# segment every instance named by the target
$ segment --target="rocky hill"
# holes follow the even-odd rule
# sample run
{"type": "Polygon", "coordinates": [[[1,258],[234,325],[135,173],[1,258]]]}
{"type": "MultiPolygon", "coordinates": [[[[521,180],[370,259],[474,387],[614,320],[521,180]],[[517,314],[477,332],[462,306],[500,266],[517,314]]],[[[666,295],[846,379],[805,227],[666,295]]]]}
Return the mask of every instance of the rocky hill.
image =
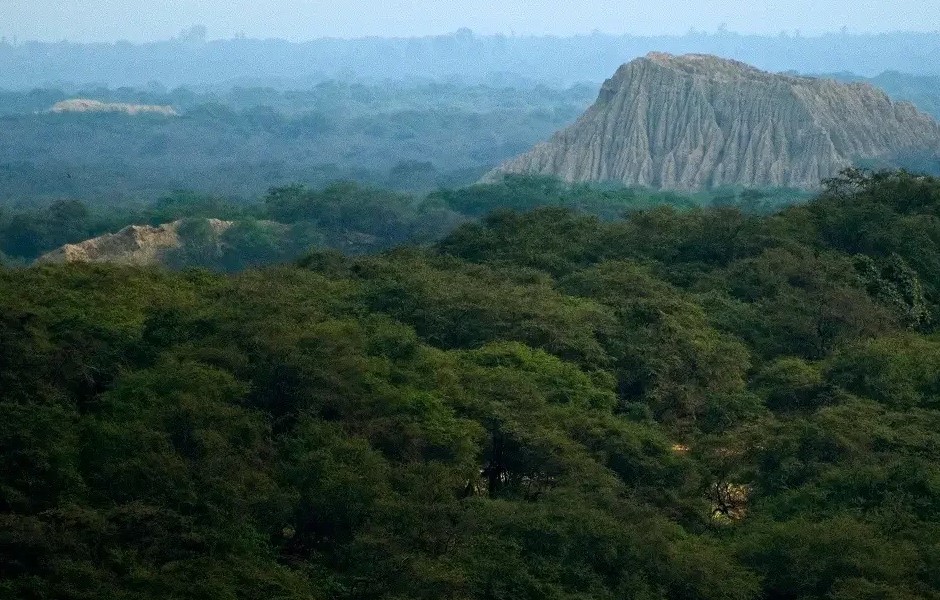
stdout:
{"type": "Polygon", "coordinates": [[[84,113],[95,112],[124,113],[129,115],[152,114],[167,116],[178,116],[178,112],[171,106],[122,103],[107,103],[90,99],[77,98],[58,102],[48,110],[52,113],[84,113]]]}
{"type": "Polygon", "coordinates": [[[652,53],[622,66],[603,86],[595,104],[571,126],[488,175],[489,180],[505,173],[533,173],[557,176],[568,181],[612,181],[630,185],[686,190],[723,186],[791,187],[812,188],[845,167],[865,161],[895,164],[903,157],[940,156],[940,123],[908,103],[892,101],[884,92],[867,84],[767,73],[739,62],[706,55],[676,55],[652,53]]]}
{"type": "MultiPolygon", "coordinates": [[[[182,247],[183,241],[179,233],[179,228],[183,220],[157,226],[141,225],[131,225],[113,234],[107,234],[75,244],[67,244],[38,258],[36,263],[102,262],[139,265],[149,265],[162,264],[167,251],[182,247]]],[[[222,234],[232,226],[234,222],[215,219],[207,219],[208,224],[216,235],[222,234]]]]}

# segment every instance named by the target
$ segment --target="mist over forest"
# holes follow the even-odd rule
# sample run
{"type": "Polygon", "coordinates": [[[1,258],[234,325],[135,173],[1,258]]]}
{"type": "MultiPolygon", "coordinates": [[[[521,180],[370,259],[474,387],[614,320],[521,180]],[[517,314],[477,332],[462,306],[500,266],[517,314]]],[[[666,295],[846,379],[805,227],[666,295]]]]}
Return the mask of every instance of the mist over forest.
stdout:
{"type": "Polygon", "coordinates": [[[682,36],[582,35],[572,37],[477,35],[466,28],[449,35],[408,38],[319,39],[301,43],[275,39],[206,39],[206,27],[195,26],[171,40],[136,44],[128,42],[98,43],[0,42],[0,89],[100,85],[115,87],[158,84],[169,87],[241,84],[299,88],[330,79],[399,80],[430,79],[469,83],[502,83],[539,82],[561,87],[580,82],[602,82],[622,63],[653,50],[677,54],[706,53],[740,60],[769,71],[794,70],[805,73],[851,72],[871,77],[884,71],[939,75],[940,33],[834,34],[806,36],[786,31],[777,36],[742,34],[724,30],[711,33],[692,31],[682,36]]]}
{"type": "MultiPolygon", "coordinates": [[[[940,37],[932,34],[848,35],[759,37],[726,32],[655,38],[597,35],[566,38],[479,36],[465,30],[448,36],[406,39],[324,39],[302,44],[276,40],[205,40],[205,29],[197,27],[172,40],[145,44],[0,43],[0,206],[43,206],[60,199],[73,199],[99,206],[150,203],[181,189],[244,201],[258,200],[269,188],[300,182],[319,187],[341,179],[418,194],[477,182],[488,171],[569,125],[597,98],[600,82],[631,57],[651,49],[721,53],[780,71],[822,73],[842,81],[866,81],[938,118],[940,108],[940,72],[929,56],[940,37]],[[170,107],[176,116],[103,112],[49,113],[54,104],[74,98],[116,103],[170,107]]],[[[940,173],[940,165],[918,161],[913,169],[940,173]]]]}

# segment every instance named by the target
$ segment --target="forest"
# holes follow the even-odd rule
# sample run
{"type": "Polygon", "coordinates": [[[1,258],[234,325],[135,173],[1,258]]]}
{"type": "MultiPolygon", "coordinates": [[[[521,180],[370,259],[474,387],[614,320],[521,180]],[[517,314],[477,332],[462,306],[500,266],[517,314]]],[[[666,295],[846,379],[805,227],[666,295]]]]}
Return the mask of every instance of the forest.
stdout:
{"type": "MultiPolygon", "coordinates": [[[[420,80],[369,82],[353,78],[324,80],[311,83],[278,80],[231,85],[169,88],[157,82],[137,87],[67,86],[0,91],[0,208],[42,208],[61,200],[75,200],[107,210],[152,204],[181,190],[220,197],[231,203],[254,203],[270,189],[298,182],[320,189],[340,179],[416,195],[472,185],[492,169],[572,123],[596,98],[600,82],[564,86],[501,72],[474,83],[420,80]],[[173,107],[176,116],[110,113],[48,112],[57,103],[71,98],[173,107]]],[[[866,81],[882,88],[894,99],[908,101],[940,119],[940,88],[937,77],[908,75],[893,72],[870,79],[842,72],[827,76],[845,81],[866,81]]],[[[904,166],[910,170],[940,174],[936,157],[901,157],[892,165],[868,164],[869,169],[904,166]]]]}
{"type": "Polygon", "coordinates": [[[85,43],[70,41],[39,42],[0,38],[0,88],[18,90],[55,86],[84,86],[95,82],[116,87],[143,87],[156,81],[168,86],[288,84],[303,89],[332,78],[375,82],[386,80],[448,80],[473,85],[509,74],[563,88],[579,82],[601,82],[622,63],[655,50],[678,54],[703,53],[729,57],[772,71],[795,69],[803,73],[826,73],[846,70],[867,76],[887,71],[940,76],[935,56],[940,48],[940,33],[934,31],[881,33],[843,32],[804,35],[781,24],[779,33],[761,35],[730,31],[725,28],[709,31],[692,29],[681,35],[645,35],[612,34],[597,30],[582,35],[484,35],[465,28],[447,34],[416,37],[321,38],[304,41],[247,38],[211,39],[207,27],[196,25],[169,39],[146,42],[85,43]]]}
{"type": "MultiPolygon", "coordinates": [[[[722,201],[604,213],[587,209],[596,191],[561,188],[565,201],[533,206],[526,185],[436,192],[437,202],[468,217],[437,242],[394,241],[387,251],[358,254],[328,249],[308,253],[294,263],[223,274],[206,270],[80,265],[0,269],[0,597],[32,599],[507,599],[519,600],[692,599],[940,599],[940,179],[908,173],[849,171],[827,182],[811,201],[753,211],[722,201]]],[[[271,218],[337,220],[323,191],[292,187],[272,192],[263,204],[271,218]]]]}
{"type": "Polygon", "coordinates": [[[0,94],[0,205],[44,205],[56,200],[71,199],[111,206],[150,202],[181,189],[246,201],[263,194],[267,189],[299,181],[319,187],[342,178],[401,191],[428,192],[440,186],[471,185],[489,170],[574,120],[597,94],[588,86],[563,89],[480,86],[468,87],[437,83],[406,85],[364,85],[329,81],[306,91],[281,91],[263,88],[236,88],[219,91],[104,89],[80,90],[71,96],[60,90],[0,94]],[[47,112],[56,102],[75,96],[103,101],[173,106],[180,116],[47,112]]]}
{"type": "Polygon", "coordinates": [[[500,181],[461,188],[442,188],[427,194],[398,192],[348,181],[333,182],[319,189],[298,183],[272,188],[258,200],[242,201],[211,195],[178,191],[161,197],[151,204],[114,206],[87,203],[76,200],[59,200],[42,207],[0,210],[0,263],[22,266],[65,244],[76,243],[132,225],[159,225],[182,220],[180,234],[182,246],[167,257],[166,264],[175,268],[198,267],[231,272],[245,268],[294,261],[312,249],[333,249],[352,254],[374,253],[401,244],[423,244],[440,240],[462,223],[475,220],[501,207],[523,211],[545,206],[568,207],[609,221],[627,212],[669,205],[681,210],[704,206],[735,206],[752,213],[767,212],[807,199],[807,192],[790,189],[718,189],[683,194],[667,191],[593,184],[567,184],[549,177],[514,175],[500,181]],[[207,219],[232,220],[233,226],[219,235],[208,226],[207,219]]]}

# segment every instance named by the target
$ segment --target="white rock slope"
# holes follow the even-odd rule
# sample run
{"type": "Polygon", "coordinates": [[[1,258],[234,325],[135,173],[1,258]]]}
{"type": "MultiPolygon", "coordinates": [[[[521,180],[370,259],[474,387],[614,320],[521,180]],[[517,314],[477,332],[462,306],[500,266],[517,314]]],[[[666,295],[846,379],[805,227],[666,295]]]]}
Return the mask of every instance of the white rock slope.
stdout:
{"type": "Polygon", "coordinates": [[[603,86],[596,102],[577,122],[525,154],[506,163],[486,177],[491,180],[506,172],[554,175],[568,181],[606,181],[668,189],[689,190],[723,186],[779,186],[811,188],[861,159],[887,160],[910,153],[940,155],[940,123],[906,102],[893,102],[884,92],[867,84],[844,84],[829,80],[767,73],[739,62],[703,55],[677,56],[653,53],[622,66],[603,86]]]}
{"type": "MultiPolygon", "coordinates": [[[[131,225],[113,234],[107,234],[75,244],[67,244],[38,258],[36,263],[102,262],[135,265],[152,265],[161,264],[167,251],[181,247],[182,243],[178,231],[182,220],[153,227],[148,225],[131,225]]],[[[233,226],[234,222],[208,218],[208,223],[216,235],[220,235],[233,226]]]]}
{"type": "Polygon", "coordinates": [[[52,113],[95,113],[99,112],[114,113],[124,113],[129,115],[152,114],[167,116],[178,116],[177,112],[173,107],[164,105],[150,105],[123,103],[105,103],[97,100],[78,98],[57,102],[48,111],[52,113]]]}

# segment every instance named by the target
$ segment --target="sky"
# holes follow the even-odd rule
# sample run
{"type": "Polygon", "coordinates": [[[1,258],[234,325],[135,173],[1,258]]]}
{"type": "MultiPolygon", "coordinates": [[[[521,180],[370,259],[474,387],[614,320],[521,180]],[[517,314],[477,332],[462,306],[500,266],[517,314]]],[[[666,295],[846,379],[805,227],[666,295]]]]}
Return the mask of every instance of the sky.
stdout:
{"type": "Polygon", "coordinates": [[[0,35],[10,39],[56,41],[144,41],[169,38],[194,25],[205,25],[210,39],[240,35],[305,40],[319,37],[406,36],[449,33],[465,26],[480,34],[544,34],[567,35],[581,33],[681,34],[691,30],[714,31],[723,26],[735,32],[771,34],[799,31],[806,36],[845,28],[852,33],[898,31],[940,31],[940,0],[589,0],[356,0],[0,0],[0,35]]]}

